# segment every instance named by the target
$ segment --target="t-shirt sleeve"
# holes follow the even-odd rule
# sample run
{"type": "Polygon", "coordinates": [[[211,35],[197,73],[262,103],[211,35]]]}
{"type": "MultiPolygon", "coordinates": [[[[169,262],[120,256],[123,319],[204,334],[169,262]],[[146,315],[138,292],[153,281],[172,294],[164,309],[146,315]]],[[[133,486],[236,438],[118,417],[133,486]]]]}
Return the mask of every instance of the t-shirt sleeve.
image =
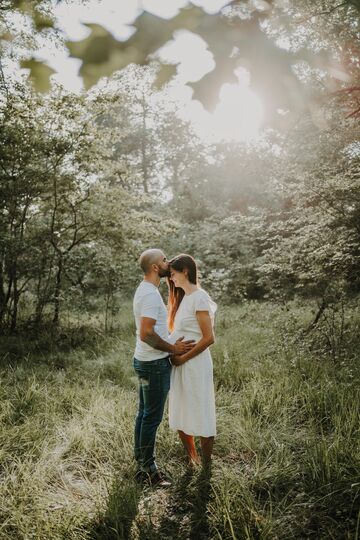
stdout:
{"type": "Polygon", "coordinates": [[[210,315],[214,315],[217,309],[217,305],[210,297],[205,291],[202,291],[195,295],[194,300],[195,303],[194,308],[195,312],[200,311],[208,311],[210,315]]]}
{"type": "Polygon", "coordinates": [[[161,303],[160,299],[157,293],[150,292],[143,297],[140,304],[140,317],[146,317],[151,318],[157,320],[159,316],[159,310],[161,303]]]}

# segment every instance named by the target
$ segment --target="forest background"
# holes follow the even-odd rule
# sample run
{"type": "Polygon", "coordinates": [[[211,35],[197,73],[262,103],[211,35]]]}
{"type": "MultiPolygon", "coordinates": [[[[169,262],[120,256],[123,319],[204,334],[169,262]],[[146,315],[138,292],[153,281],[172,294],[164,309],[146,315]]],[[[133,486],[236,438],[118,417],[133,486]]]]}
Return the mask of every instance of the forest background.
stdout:
{"type": "MultiPolygon", "coordinates": [[[[179,486],[191,502],[192,519],[183,521],[190,508],[179,509],[171,498],[167,501],[176,526],[187,535],[228,538],[359,538],[359,459],[358,392],[360,253],[359,119],[360,115],[359,3],[355,1],[231,2],[213,13],[192,4],[166,20],[142,11],[134,22],[136,33],[121,42],[97,23],[89,27],[89,36],[80,42],[68,42],[56,26],[53,3],[4,0],[0,8],[1,41],[0,150],[0,308],[3,445],[1,472],[3,504],[3,538],[84,538],[171,537],[172,524],[159,516],[162,501],[153,501],[154,515],[141,508],[140,495],[120,466],[115,448],[106,455],[111,433],[117,433],[129,459],[135,388],[130,368],[134,329],[128,303],[141,276],[137,264],[139,254],[148,247],[161,247],[169,257],[190,252],[199,264],[201,284],[221,306],[218,322],[219,341],[214,352],[220,408],[231,408],[223,418],[225,438],[219,442],[218,466],[222,471],[202,498],[205,482],[179,486]],[[215,59],[215,69],[193,84],[194,97],[213,110],[222,84],[233,81],[240,66],[264,104],[261,129],[255,141],[207,140],[181,114],[181,106],[169,92],[177,69],[154,54],[181,28],[199,35],[206,41],[215,59]],[[51,80],[52,70],[35,56],[41,39],[68,49],[79,60],[86,90],[74,94],[51,80]],[[101,409],[91,415],[110,415],[105,436],[96,423],[90,428],[94,436],[66,431],[73,421],[80,427],[95,401],[101,409]],[[238,431],[230,443],[232,406],[238,411],[253,438],[238,431]],[[123,402],[128,440],[121,438],[114,411],[123,402]],[[43,472],[51,444],[59,451],[51,475],[43,472]],[[287,436],[274,444],[273,415],[285,419],[279,431],[287,436]],[[59,484],[66,487],[59,507],[49,496],[59,484]],[[304,447],[299,456],[293,445],[298,431],[303,429],[304,447]],[[236,484],[228,454],[241,469],[241,488],[236,484]],[[28,485],[35,485],[37,503],[30,503],[24,494],[28,485]],[[29,71],[31,77],[8,70],[11,61],[29,71]],[[102,467],[119,475],[110,489],[102,467]],[[80,415],[75,393],[83,391],[84,409],[80,415]],[[79,390],[82,369],[88,388],[79,390]],[[40,407],[49,398],[50,416],[40,407]],[[42,440],[40,416],[49,439],[42,440]],[[262,447],[259,438],[265,430],[269,436],[262,447]],[[67,485],[63,474],[74,475],[67,485]],[[292,468],[300,461],[300,472],[292,468]]],[[[180,452],[171,436],[164,434],[164,447],[172,459],[180,452]]]]}

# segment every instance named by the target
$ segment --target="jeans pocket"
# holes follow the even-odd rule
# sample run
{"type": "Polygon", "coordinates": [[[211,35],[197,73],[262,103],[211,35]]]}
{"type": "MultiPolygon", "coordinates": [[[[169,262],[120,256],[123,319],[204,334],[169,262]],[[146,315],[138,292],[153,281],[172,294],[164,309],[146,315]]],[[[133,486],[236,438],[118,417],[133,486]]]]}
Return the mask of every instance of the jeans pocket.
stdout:
{"type": "Polygon", "coordinates": [[[149,371],[145,369],[140,368],[136,366],[134,366],[134,369],[140,383],[141,384],[149,385],[150,381],[150,377],[151,375],[149,371]]]}

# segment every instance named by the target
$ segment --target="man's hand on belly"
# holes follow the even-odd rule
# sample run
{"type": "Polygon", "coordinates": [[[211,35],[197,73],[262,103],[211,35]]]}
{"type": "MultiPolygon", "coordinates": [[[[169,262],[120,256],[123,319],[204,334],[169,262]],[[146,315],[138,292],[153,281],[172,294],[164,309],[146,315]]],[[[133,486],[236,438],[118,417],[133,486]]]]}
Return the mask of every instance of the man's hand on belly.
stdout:
{"type": "Polygon", "coordinates": [[[195,340],[189,340],[183,341],[185,337],[181,336],[183,337],[178,338],[174,345],[174,355],[179,356],[191,350],[195,345],[195,340]]]}
{"type": "Polygon", "coordinates": [[[163,339],[156,333],[154,329],[156,320],[151,318],[145,317],[141,317],[140,334],[140,339],[155,349],[170,353],[171,354],[179,355],[184,354],[191,351],[195,344],[194,340],[190,340],[184,341],[184,337],[179,338],[174,345],[168,342],[163,339]]]}

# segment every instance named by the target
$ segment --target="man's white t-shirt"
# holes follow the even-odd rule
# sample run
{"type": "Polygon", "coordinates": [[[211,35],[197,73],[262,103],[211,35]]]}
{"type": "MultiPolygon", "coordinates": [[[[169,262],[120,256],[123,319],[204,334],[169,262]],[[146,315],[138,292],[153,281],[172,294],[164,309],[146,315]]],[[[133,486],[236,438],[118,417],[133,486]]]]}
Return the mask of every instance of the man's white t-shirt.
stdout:
{"type": "Polygon", "coordinates": [[[136,326],[136,339],[135,358],[141,361],[150,361],[167,357],[169,353],[155,349],[140,339],[140,329],[141,317],[148,317],[156,320],[154,330],[163,340],[168,341],[169,333],[167,323],[167,311],[160,293],[157,287],[151,283],[146,281],[142,281],[136,290],[133,302],[133,307],[136,326]]]}

